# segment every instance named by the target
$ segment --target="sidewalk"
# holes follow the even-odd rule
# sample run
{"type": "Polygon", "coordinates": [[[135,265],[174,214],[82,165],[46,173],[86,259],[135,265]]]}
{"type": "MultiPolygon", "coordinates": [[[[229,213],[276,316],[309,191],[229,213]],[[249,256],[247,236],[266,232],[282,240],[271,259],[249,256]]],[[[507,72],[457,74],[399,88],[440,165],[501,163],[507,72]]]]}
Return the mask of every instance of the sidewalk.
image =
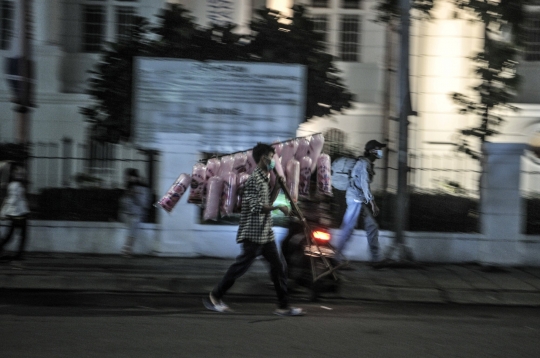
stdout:
{"type": "MultiPolygon", "coordinates": [[[[46,254],[29,253],[24,262],[0,263],[0,289],[33,290],[59,290],[76,291],[170,293],[197,295],[206,295],[220,279],[233,260],[206,258],[172,258],[140,256],[132,258],[104,255],[46,254]]],[[[361,262],[351,262],[352,270],[339,272],[341,283],[338,293],[322,293],[321,297],[351,300],[361,300],[407,302],[474,304],[525,306],[540,306],[540,267],[525,267],[488,270],[478,265],[420,264],[407,267],[391,266],[376,270],[361,262]]],[[[257,262],[235,285],[228,294],[233,295],[267,296],[271,298],[275,295],[262,260],[257,262]]],[[[293,296],[306,296],[309,291],[300,289],[293,296]]]]}

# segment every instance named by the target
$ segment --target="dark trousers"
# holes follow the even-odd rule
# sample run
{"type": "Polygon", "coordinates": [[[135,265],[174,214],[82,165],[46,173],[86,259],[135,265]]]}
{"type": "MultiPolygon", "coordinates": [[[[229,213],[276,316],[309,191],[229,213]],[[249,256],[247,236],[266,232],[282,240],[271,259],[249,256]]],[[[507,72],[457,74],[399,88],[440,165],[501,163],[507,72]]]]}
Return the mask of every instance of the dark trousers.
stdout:
{"type": "Polygon", "coordinates": [[[275,288],[279,304],[279,308],[288,308],[286,264],[278,250],[275,241],[263,244],[258,244],[245,240],[242,244],[242,253],[237,257],[235,262],[231,265],[219,284],[213,289],[212,294],[220,300],[233,285],[237,279],[241,277],[249,268],[258,256],[262,255],[269,264],[270,268],[270,275],[275,288]]]}
{"type": "Polygon", "coordinates": [[[18,251],[15,257],[21,257],[24,251],[27,235],[27,220],[26,216],[10,217],[8,215],[8,219],[10,222],[10,226],[7,234],[1,242],[0,245],[0,252],[3,251],[4,246],[12,239],[14,231],[17,227],[20,231],[20,241],[18,251]]]}

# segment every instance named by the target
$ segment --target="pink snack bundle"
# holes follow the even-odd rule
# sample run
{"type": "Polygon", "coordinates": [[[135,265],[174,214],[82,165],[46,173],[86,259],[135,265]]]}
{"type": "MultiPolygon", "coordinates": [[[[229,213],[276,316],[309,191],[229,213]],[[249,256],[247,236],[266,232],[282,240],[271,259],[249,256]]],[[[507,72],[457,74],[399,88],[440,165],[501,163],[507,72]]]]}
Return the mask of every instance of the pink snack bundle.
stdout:
{"type": "Polygon", "coordinates": [[[235,208],[235,212],[241,212],[242,202],[242,197],[244,190],[246,181],[247,181],[250,175],[246,173],[242,173],[237,176],[237,198],[235,208]]]}
{"type": "Polygon", "coordinates": [[[212,176],[207,182],[207,188],[206,203],[205,208],[203,214],[203,220],[217,220],[218,218],[220,206],[220,201],[223,189],[224,182],[223,179],[218,176],[212,176]]]}
{"type": "Polygon", "coordinates": [[[291,198],[294,202],[298,202],[299,178],[300,180],[300,163],[296,159],[292,158],[289,161],[286,168],[287,173],[286,180],[287,190],[288,188],[291,198]]]}
{"type": "Polygon", "coordinates": [[[227,173],[232,171],[233,169],[234,161],[234,157],[231,155],[226,155],[221,158],[221,163],[220,168],[218,174],[220,176],[223,178],[227,173]]]}
{"type": "Polygon", "coordinates": [[[189,174],[182,173],[175,181],[164,196],[156,203],[165,210],[170,213],[190,186],[191,178],[189,174]]]}
{"type": "Polygon", "coordinates": [[[228,216],[232,214],[234,210],[237,198],[237,175],[233,172],[229,172],[222,177],[224,181],[221,199],[221,208],[220,206],[222,216],[228,216]]]}
{"type": "Polygon", "coordinates": [[[317,186],[318,192],[327,195],[332,195],[331,176],[331,161],[329,155],[325,154],[320,154],[317,165],[317,186]]]}
{"type": "Polygon", "coordinates": [[[300,168],[299,191],[299,195],[304,196],[309,196],[310,183],[311,173],[312,159],[308,156],[304,156],[300,161],[300,168]]]}
{"type": "Polygon", "coordinates": [[[206,166],[201,163],[196,163],[193,167],[191,179],[191,188],[188,199],[188,203],[201,204],[203,196],[206,179],[206,166]]]}
{"type": "Polygon", "coordinates": [[[305,156],[309,155],[310,149],[310,137],[305,137],[307,138],[299,138],[298,141],[298,147],[295,154],[295,159],[299,161],[305,156]]]}
{"type": "Polygon", "coordinates": [[[293,139],[284,143],[281,155],[281,164],[283,168],[287,168],[287,163],[288,165],[289,160],[293,159],[298,147],[298,141],[297,139],[293,139]]]}
{"type": "Polygon", "coordinates": [[[234,160],[233,169],[232,171],[237,174],[241,173],[246,171],[247,153],[245,152],[240,152],[242,153],[237,153],[233,155],[234,160]]]}
{"type": "Polygon", "coordinates": [[[315,170],[317,166],[318,159],[323,149],[324,144],[325,140],[323,135],[319,133],[312,136],[310,142],[310,147],[309,156],[312,160],[312,165],[311,172],[313,173],[315,170]]]}
{"type": "Polygon", "coordinates": [[[206,180],[207,180],[212,177],[218,175],[220,169],[221,163],[220,159],[214,158],[210,158],[207,163],[206,176],[206,180]]]}

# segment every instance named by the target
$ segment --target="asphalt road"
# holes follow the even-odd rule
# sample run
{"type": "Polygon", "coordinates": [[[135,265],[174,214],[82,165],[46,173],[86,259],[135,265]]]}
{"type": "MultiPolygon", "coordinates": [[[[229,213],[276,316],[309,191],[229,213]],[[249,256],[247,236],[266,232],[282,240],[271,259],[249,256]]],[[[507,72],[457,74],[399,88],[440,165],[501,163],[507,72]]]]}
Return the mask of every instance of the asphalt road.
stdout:
{"type": "Polygon", "coordinates": [[[486,357],[494,358],[540,357],[540,309],[481,306],[399,304],[385,304],[336,300],[296,303],[308,311],[307,316],[287,318],[272,315],[275,303],[255,297],[231,296],[227,301],[235,311],[227,315],[204,310],[199,297],[168,294],[158,295],[128,295],[83,293],[0,291],[0,356],[4,358],[43,357],[317,357],[486,357]]]}

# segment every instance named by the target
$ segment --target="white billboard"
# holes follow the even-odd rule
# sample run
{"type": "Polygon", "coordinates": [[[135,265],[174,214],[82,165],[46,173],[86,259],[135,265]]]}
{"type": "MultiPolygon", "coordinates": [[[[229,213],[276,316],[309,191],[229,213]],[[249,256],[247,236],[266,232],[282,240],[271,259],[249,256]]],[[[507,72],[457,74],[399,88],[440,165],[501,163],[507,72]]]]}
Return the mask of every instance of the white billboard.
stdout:
{"type": "Polygon", "coordinates": [[[283,140],[295,136],[297,128],[303,120],[305,111],[306,75],[305,67],[300,65],[261,63],[212,61],[204,62],[179,59],[145,58],[140,57],[135,59],[134,68],[134,106],[133,110],[135,143],[146,148],[159,148],[157,141],[157,133],[196,133],[201,135],[200,151],[227,153],[252,148],[258,141],[269,142],[278,139],[283,140]]]}

